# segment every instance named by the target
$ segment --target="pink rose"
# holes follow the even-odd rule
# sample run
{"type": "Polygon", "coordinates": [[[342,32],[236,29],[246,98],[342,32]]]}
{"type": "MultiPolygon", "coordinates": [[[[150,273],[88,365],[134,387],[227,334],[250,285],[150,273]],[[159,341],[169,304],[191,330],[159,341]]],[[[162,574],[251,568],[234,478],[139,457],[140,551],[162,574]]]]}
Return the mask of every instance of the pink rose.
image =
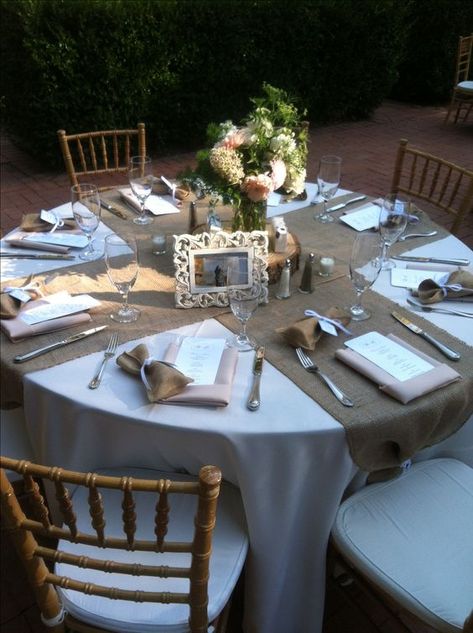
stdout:
{"type": "Polygon", "coordinates": [[[284,162],[280,159],[275,159],[270,162],[272,172],[271,177],[273,184],[273,189],[276,190],[280,188],[284,183],[286,179],[287,173],[286,166],[284,162]]]}
{"type": "Polygon", "coordinates": [[[248,196],[248,198],[254,202],[258,202],[267,199],[269,195],[273,190],[273,182],[271,178],[264,174],[260,174],[257,176],[247,176],[243,181],[241,188],[244,193],[248,196]]]}
{"type": "Polygon", "coordinates": [[[224,138],[220,141],[219,145],[231,149],[235,149],[241,146],[244,140],[244,136],[241,130],[233,130],[228,132],[224,138]]]}

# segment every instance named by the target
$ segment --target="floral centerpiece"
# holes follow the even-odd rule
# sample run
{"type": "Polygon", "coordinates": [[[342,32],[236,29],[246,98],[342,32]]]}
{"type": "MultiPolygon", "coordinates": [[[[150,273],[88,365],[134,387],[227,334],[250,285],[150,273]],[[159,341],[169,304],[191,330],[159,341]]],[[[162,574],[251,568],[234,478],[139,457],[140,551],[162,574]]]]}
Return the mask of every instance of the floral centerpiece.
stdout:
{"type": "Polygon", "coordinates": [[[303,194],[305,187],[308,133],[308,124],[303,121],[298,110],[285,91],[263,83],[263,97],[251,99],[255,107],[239,127],[229,120],[219,124],[210,123],[207,130],[209,147],[197,153],[197,168],[188,180],[200,180],[205,193],[234,207],[233,230],[264,230],[266,223],[266,202],[272,191],[279,191],[292,196],[303,194]]]}

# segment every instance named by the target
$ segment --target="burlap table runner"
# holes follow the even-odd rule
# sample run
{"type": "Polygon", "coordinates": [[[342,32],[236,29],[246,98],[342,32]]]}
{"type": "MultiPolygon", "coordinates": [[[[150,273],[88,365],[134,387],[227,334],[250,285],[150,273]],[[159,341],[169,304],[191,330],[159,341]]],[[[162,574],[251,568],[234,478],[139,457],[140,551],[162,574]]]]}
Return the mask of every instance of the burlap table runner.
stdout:
{"type": "MultiPolygon", "coordinates": [[[[343,345],[344,334],[337,338],[326,335],[318,342],[313,358],[353,399],[356,405],[352,410],[342,406],[316,377],[304,371],[296,359],[294,351],[284,343],[275,330],[303,316],[304,309],[310,308],[322,313],[332,305],[347,306],[354,297],[354,291],[348,278],[337,275],[316,286],[313,294],[303,295],[297,292],[302,270],[292,278],[293,295],[288,301],[278,301],[273,298],[278,286],[270,288],[270,305],[260,307],[250,322],[250,329],[267,349],[267,358],[344,426],[353,460],[364,470],[373,471],[397,466],[421,448],[442,440],[457,430],[473,411],[473,361],[470,347],[415,315],[409,314],[409,318],[460,352],[463,358],[453,366],[464,376],[461,381],[404,405],[379,392],[378,387],[334,358],[334,351],[343,345]]],[[[137,237],[140,253],[140,273],[136,284],[130,295],[130,302],[142,311],[141,318],[134,324],[113,324],[113,328],[119,330],[120,343],[216,316],[224,325],[235,331],[238,326],[228,309],[216,308],[181,310],[174,308],[174,271],[171,249],[163,256],[157,257],[151,254],[151,235],[158,230],[174,233],[186,232],[188,215],[184,204],[184,212],[176,216],[157,218],[152,226],[141,228],[105,213],[103,219],[110,228],[122,234],[133,231],[137,237]]],[[[89,338],[20,365],[13,364],[12,357],[58,339],[58,333],[12,345],[2,334],[2,404],[22,402],[22,377],[25,373],[45,368],[105,348],[110,332],[106,330],[89,338]]],[[[351,228],[339,222],[329,225],[314,222],[313,215],[319,210],[313,205],[287,216],[288,228],[300,238],[303,256],[309,251],[334,255],[340,271],[347,262],[355,233],[351,228]]],[[[50,293],[67,288],[74,293],[89,292],[103,303],[92,312],[94,325],[110,323],[109,316],[121,299],[108,280],[103,259],[99,261],[59,270],[58,275],[48,286],[50,293]]],[[[372,320],[352,324],[351,329],[354,336],[373,330],[386,334],[391,332],[407,340],[426,353],[442,361],[443,357],[426,342],[419,338],[414,340],[390,315],[395,304],[377,294],[367,291],[363,301],[373,314],[372,320]]],[[[414,242],[416,246],[449,234],[422,215],[422,222],[415,229],[421,231],[435,227],[440,233],[434,238],[420,238],[414,242]]],[[[115,192],[106,196],[115,205],[126,211],[115,192]]],[[[394,251],[401,252],[413,248],[413,243],[396,244],[394,251]]],[[[231,212],[222,209],[222,217],[231,212]]],[[[206,213],[202,204],[199,213],[206,213]]],[[[135,214],[129,210],[130,219],[135,214]]]]}

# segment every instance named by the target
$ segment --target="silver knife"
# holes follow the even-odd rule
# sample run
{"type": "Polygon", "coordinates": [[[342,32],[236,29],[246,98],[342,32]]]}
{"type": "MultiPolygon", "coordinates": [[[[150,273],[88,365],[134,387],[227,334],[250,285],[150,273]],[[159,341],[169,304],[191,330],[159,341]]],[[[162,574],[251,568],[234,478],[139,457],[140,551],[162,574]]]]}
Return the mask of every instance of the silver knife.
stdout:
{"type": "Polygon", "coordinates": [[[262,373],[262,369],[265,351],[265,347],[261,346],[257,348],[253,365],[253,383],[246,405],[249,410],[254,411],[258,409],[260,405],[260,382],[262,373]]]}
{"type": "Polygon", "coordinates": [[[128,219],[125,213],[122,212],[122,211],[115,208],[101,199],[100,202],[101,207],[107,210],[111,213],[122,219],[126,220],[128,219]]]}
{"type": "Polygon", "coordinates": [[[442,343],[438,341],[433,337],[414,324],[408,319],[402,315],[395,311],[392,311],[392,316],[410,330],[415,333],[419,335],[433,345],[447,357],[451,360],[456,361],[461,358],[460,354],[456,352],[442,343]]]}
{"type": "Polygon", "coordinates": [[[341,209],[353,203],[365,200],[368,197],[365,195],[361,195],[359,196],[351,199],[345,202],[331,207],[327,209],[327,212],[333,212],[341,209]]]}
{"type": "Polygon", "coordinates": [[[0,258],[5,259],[27,259],[50,260],[74,260],[76,259],[74,255],[59,254],[53,253],[30,254],[18,253],[10,253],[0,252],[0,258]]]}
{"type": "Polygon", "coordinates": [[[421,263],[433,263],[446,264],[460,266],[467,266],[470,264],[470,260],[466,259],[446,259],[430,257],[419,257],[404,255],[392,255],[392,259],[403,261],[409,261],[421,263]]]}
{"type": "Polygon", "coordinates": [[[108,327],[108,325],[103,325],[74,334],[66,338],[46,346],[37,349],[26,354],[17,356],[13,359],[15,363],[21,363],[36,357],[47,352],[69,344],[87,337],[96,333],[108,327]]]}

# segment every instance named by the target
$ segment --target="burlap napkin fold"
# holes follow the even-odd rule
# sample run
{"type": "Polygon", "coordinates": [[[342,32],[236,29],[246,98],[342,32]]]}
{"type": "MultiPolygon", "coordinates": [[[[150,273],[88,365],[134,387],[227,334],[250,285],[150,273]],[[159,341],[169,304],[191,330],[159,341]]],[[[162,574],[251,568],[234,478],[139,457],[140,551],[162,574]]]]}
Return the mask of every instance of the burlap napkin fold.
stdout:
{"type": "Polygon", "coordinates": [[[457,380],[461,379],[461,375],[447,365],[439,362],[400,339],[391,333],[387,337],[415,354],[433,366],[431,370],[413,378],[401,382],[384,370],[355,351],[350,349],[340,349],[335,352],[335,357],[340,360],[379,385],[380,390],[405,404],[421,396],[431,392],[439,388],[444,387],[457,380]]]}
{"type": "MultiPolygon", "coordinates": [[[[284,339],[288,344],[294,347],[301,347],[313,351],[315,348],[316,344],[324,333],[317,318],[309,316],[295,322],[287,327],[279,328],[276,330],[284,339]]],[[[325,315],[328,319],[337,321],[345,327],[349,324],[351,319],[349,313],[343,309],[335,306],[328,309],[325,315]]]]}
{"type": "Polygon", "coordinates": [[[126,371],[132,374],[141,376],[147,392],[148,398],[150,402],[159,402],[167,398],[182,392],[189,383],[193,382],[193,379],[186,376],[176,368],[168,364],[158,360],[151,359],[147,348],[145,344],[140,344],[128,352],[122,353],[116,360],[117,364],[126,371]]]}
{"type": "MultiPolygon", "coordinates": [[[[170,191],[167,185],[159,180],[154,180],[152,188],[152,193],[159,195],[172,195],[172,191],[170,191]]],[[[190,191],[183,187],[176,186],[174,190],[174,196],[179,200],[184,200],[190,195],[190,191]]]]}
{"type": "MultiPolygon", "coordinates": [[[[23,214],[20,230],[27,232],[43,232],[51,229],[53,225],[41,219],[40,214],[38,213],[32,213],[28,214],[23,214]]],[[[67,230],[78,229],[75,219],[69,218],[71,219],[63,219],[64,224],[56,230],[67,230]]]]}
{"type": "MultiPolygon", "coordinates": [[[[7,284],[5,284],[2,288],[0,296],[0,319],[11,319],[16,317],[24,303],[9,294],[6,290],[12,287],[7,284]]],[[[42,285],[36,282],[31,283],[31,278],[30,276],[23,286],[17,288],[29,295],[33,300],[37,299],[43,295],[42,285]]]]}
{"type": "Polygon", "coordinates": [[[417,290],[413,294],[419,297],[420,301],[425,304],[430,304],[440,302],[446,297],[454,299],[473,295],[473,274],[466,271],[455,271],[449,275],[447,280],[443,283],[436,282],[431,279],[426,279],[421,282],[417,290]]]}

